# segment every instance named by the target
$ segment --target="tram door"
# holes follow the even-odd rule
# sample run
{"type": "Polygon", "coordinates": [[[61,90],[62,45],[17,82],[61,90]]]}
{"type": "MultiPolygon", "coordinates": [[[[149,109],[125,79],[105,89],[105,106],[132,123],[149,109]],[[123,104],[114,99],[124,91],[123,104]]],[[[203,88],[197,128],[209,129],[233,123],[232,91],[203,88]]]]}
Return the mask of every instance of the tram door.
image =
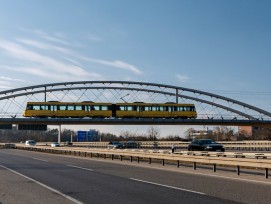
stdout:
{"type": "Polygon", "coordinates": [[[112,117],[114,117],[115,119],[116,115],[116,104],[112,104],[112,117]]]}

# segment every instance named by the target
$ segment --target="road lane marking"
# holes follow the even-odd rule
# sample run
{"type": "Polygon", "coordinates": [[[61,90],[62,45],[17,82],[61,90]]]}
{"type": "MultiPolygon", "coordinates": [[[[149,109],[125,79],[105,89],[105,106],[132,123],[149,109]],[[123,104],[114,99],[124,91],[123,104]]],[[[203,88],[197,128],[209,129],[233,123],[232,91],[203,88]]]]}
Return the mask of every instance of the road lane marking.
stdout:
{"type": "Polygon", "coordinates": [[[250,182],[258,183],[262,184],[266,184],[270,185],[271,183],[271,182],[267,181],[268,182],[255,180],[250,179],[240,178],[236,178],[227,176],[219,175],[215,175],[206,173],[192,172],[187,171],[183,170],[165,169],[157,167],[151,167],[143,166],[146,168],[151,168],[161,170],[171,171],[181,173],[189,174],[193,174],[197,175],[213,177],[217,178],[226,179],[241,181],[250,182]]]}
{"type": "Polygon", "coordinates": [[[150,184],[160,186],[174,189],[183,191],[190,192],[198,194],[205,195],[205,193],[191,190],[180,188],[172,186],[161,184],[147,181],[133,178],[129,178],[132,180],[136,181],[150,184]]]}
{"type": "MultiPolygon", "coordinates": [[[[157,167],[151,166],[139,166],[137,164],[133,164],[127,163],[128,164],[122,163],[119,164],[126,165],[136,166],[144,168],[156,169],[159,170],[175,172],[179,173],[192,174],[198,175],[207,176],[218,178],[234,180],[241,181],[256,183],[271,185],[271,182],[267,181],[268,182],[255,180],[250,179],[240,178],[228,177],[230,176],[217,175],[205,173],[193,172],[195,171],[191,172],[185,170],[177,169],[169,169],[157,167]]],[[[107,162],[103,160],[99,162],[107,162]]],[[[221,171],[222,173],[224,172],[222,171],[221,171]]],[[[112,161],[107,161],[110,162],[112,161]]]]}
{"type": "Polygon", "coordinates": [[[82,167],[71,165],[65,165],[71,167],[85,170],[90,171],[95,171],[92,169],[90,169],[82,167]]]}
{"type": "Polygon", "coordinates": [[[82,202],[71,197],[51,187],[47,186],[47,185],[42,183],[27,176],[22,174],[7,167],[2,165],[0,165],[0,167],[1,167],[10,171],[27,179],[34,182],[39,185],[59,195],[77,204],[83,204],[82,202]]]}
{"type": "Polygon", "coordinates": [[[48,160],[45,160],[37,158],[32,158],[32,159],[45,162],[48,162],[48,160]]]}

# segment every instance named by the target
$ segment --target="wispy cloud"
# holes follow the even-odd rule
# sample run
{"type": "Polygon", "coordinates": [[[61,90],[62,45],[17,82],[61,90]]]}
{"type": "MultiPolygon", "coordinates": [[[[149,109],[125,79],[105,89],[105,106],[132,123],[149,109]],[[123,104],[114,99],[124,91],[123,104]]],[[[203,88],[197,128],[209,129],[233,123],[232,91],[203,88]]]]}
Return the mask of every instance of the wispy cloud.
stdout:
{"type": "Polygon", "coordinates": [[[0,76],[0,89],[10,89],[15,87],[17,85],[15,84],[21,82],[25,82],[27,81],[15,78],[8,77],[4,76],[0,76]]]}
{"type": "Polygon", "coordinates": [[[29,39],[24,39],[18,38],[17,41],[26,45],[34,47],[45,50],[53,50],[66,54],[72,54],[72,51],[69,49],[64,48],[62,47],[51,45],[50,44],[38,41],[29,39]]]}
{"type": "MultiPolygon", "coordinates": [[[[53,46],[49,45],[45,46],[45,44],[41,42],[39,43],[32,40],[23,40],[25,41],[20,41],[22,42],[30,44],[33,46],[39,46],[45,48],[51,48],[58,51],[62,52],[66,54],[70,54],[74,57],[76,57],[79,59],[104,65],[112,67],[129,71],[133,72],[135,74],[142,74],[142,71],[137,67],[121,60],[112,60],[114,61],[107,60],[88,57],[80,55],[75,52],[68,49],[62,48],[58,46],[53,46]]],[[[66,40],[63,40],[63,35],[59,33],[58,33],[53,36],[51,36],[44,32],[39,30],[35,30],[34,32],[43,38],[50,41],[57,43],[61,43],[62,45],[71,46],[78,46],[78,43],[71,43],[66,40]]],[[[99,42],[103,41],[103,39],[102,38],[98,36],[93,34],[88,34],[87,39],[92,41],[99,42]]]]}
{"type": "Polygon", "coordinates": [[[39,30],[23,29],[26,30],[29,32],[35,33],[35,34],[44,39],[52,42],[61,44],[63,45],[72,46],[75,44],[73,44],[67,40],[64,39],[64,35],[60,33],[55,33],[52,35],[50,35],[43,31],[39,30]]]}
{"type": "Polygon", "coordinates": [[[4,50],[15,59],[19,59],[23,61],[28,66],[22,67],[14,68],[15,70],[29,73],[35,75],[46,77],[54,77],[63,78],[63,76],[72,76],[76,79],[85,79],[89,77],[94,77],[103,78],[99,74],[95,73],[90,73],[86,71],[82,68],[78,66],[68,64],[47,56],[43,55],[37,53],[27,49],[18,44],[4,40],[0,40],[0,49],[2,48],[4,50]],[[33,69],[33,64],[35,65],[33,69]]]}
{"type": "Polygon", "coordinates": [[[0,80],[9,81],[13,81],[11,82],[15,81],[22,82],[27,82],[25,80],[14,78],[2,76],[0,76],[0,80]]]}
{"type": "Polygon", "coordinates": [[[87,40],[91,41],[92,42],[101,42],[104,40],[100,37],[92,34],[88,34],[90,35],[87,35],[87,40]]]}
{"type": "MultiPolygon", "coordinates": [[[[61,33],[54,33],[50,35],[40,30],[19,28],[22,30],[33,35],[33,38],[26,38],[18,37],[13,41],[0,38],[0,51],[10,57],[10,63],[5,62],[7,64],[0,63],[0,67],[16,72],[21,72],[26,73],[44,78],[47,78],[57,80],[85,80],[89,79],[96,80],[103,80],[106,78],[97,72],[89,71],[91,66],[90,63],[102,65],[106,67],[110,67],[121,70],[125,70],[134,74],[139,75],[143,72],[136,66],[121,60],[107,60],[86,56],[78,51],[78,43],[70,41],[61,33]],[[84,67],[88,65],[88,69],[84,67]]],[[[94,35],[88,35],[88,40],[95,41],[102,41],[102,38],[94,35]]]]}
{"type": "MultiPolygon", "coordinates": [[[[123,69],[129,71],[130,71],[136,74],[142,74],[142,73],[139,68],[138,68],[133,65],[127,63],[120,60],[111,61],[98,59],[90,58],[82,56],[81,56],[73,51],[72,51],[69,49],[64,48],[57,46],[52,45],[38,41],[29,39],[17,39],[17,41],[26,45],[32,46],[41,49],[48,50],[52,50],[60,52],[64,54],[72,55],[74,57],[79,59],[104,65],[117,68],[119,69],[123,69]]],[[[76,61],[74,60],[68,59],[70,60],[68,61],[76,61]]],[[[79,64],[77,61],[76,64],[79,64]]]]}
{"type": "Polygon", "coordinates": [[[104,60],[98,59],[96,59],[84,57],[81,56],[80,58],[84,60],[97,63],[103,65],[114,67],[120,69],[127,70],[133,72],[135,74],[142,74],[141,70],[133,65],[127,63],[119,60],[111,61],[104,60]]]}
{"type": "Polygon", "coordinates": [[[189,79],[189,77],[185,75],[177,74],[176,76],[179,81],[182,82],[187,82],[189,79]]]}

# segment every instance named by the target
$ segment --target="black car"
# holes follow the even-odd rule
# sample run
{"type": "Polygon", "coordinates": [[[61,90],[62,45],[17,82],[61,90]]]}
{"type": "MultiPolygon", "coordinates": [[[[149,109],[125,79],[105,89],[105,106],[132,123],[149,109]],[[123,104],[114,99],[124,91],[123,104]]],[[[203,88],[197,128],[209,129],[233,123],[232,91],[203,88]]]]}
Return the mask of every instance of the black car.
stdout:
{"type": "Polygon", "coordinates": [[[112,147],[116,149],[124,148],[124,145],[120,142],[117,141],[113,142],[109,142],[109,146],[110,145],[114,146],[112,147]]]}
{"type": "Polygon", "coordinates": [[[74,144],[72,142],[66,141],[64,144],[64,146],[72,146],[74,144]]]}
{"type": "Polygon", "coordinates": [[[137,142],[133,141],[129,141],[125,143],[124,142],[124,147],[127,148],[139,148],[140,146],[141,145],[137,142]]]}
{"type": "Polygon", "coordinates": [[[222,144],[217,143],[214,141],[210,139],[195,139],[197,140],[193,140],[188,146],[188,151],[196,151],[194,150],[203,151],[219,151],[224,152],[225,150],[222,144]]]}

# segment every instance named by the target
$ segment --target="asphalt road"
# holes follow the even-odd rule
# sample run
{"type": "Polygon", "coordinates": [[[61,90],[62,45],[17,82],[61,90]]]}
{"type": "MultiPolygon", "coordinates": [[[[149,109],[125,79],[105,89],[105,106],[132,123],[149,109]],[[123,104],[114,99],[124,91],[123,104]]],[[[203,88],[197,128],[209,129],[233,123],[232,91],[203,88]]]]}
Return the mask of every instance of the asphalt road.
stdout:
{"type": "Polygon", "coordinates": [[[177,170],[170,167],[164,169],[158,168],[154,165],[150,165],[124,162],[90,158],[84,158],[25,151],[13,149],[0,149],[0,203],[100,203],[149,203],[219,203],[270,203],[271,197],[271,184],[270,179],[258,181],[243,179],[241,177],[229,178],[229,176],[216,176],[203,173],[184,172],[181,168],[177,170]]]}

